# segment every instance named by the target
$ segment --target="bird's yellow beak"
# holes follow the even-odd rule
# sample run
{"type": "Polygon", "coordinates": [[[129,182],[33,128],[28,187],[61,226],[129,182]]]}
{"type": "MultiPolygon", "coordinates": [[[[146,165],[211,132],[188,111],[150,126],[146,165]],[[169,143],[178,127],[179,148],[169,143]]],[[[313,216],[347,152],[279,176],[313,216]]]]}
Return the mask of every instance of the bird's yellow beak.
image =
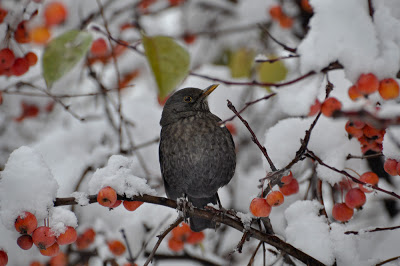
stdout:
{"type": "Polygon", "coordinates": [[[210,86],[203,90],[203,92],[201,96],[203,98],[205,98],[215,90],[219,85],[220,84],[214,84],[210,86]]]}

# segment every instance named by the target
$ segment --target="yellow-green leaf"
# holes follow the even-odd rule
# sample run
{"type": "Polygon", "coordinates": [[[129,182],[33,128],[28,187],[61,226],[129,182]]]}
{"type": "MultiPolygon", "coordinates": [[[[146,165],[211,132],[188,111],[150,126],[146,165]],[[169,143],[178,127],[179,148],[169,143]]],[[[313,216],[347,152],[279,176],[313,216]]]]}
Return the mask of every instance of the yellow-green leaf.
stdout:
{"type": "Polygon", "coordinates": [[[152,71],[157,84],[160,98],[163,99],[186,77],[189,71],[190,61],[190,57],[188,52],[171,38],[164,36],[156,36],[150,37],[143,34],[142,39],[146,57],[152,71]]]}
{"type": "Polygon", "coordinates": [[[254,52],[251,50],[247,48],[241,48],[236,51],[231,53],[230,59],[229,62],[229,67],[231,74],[232,78],[240,78],[249,77],[251,73],[251,69],[253,64],[254,56],[254,52]]]}
{"type": "Polygon", "coordinates": [[[59,36],[51,41],[46,47],[43,55],[42,66],[43,75],[49,89],[58,79],[59,79],[71,70],[81,59],[87,52],[90,46],[93,37],[88,32],[76,30],[71,30],[59,36]]]}
{"type": "MultiPolygon", "coordinates": [[[[275,83],[281,81],[285,79],[288,71],[286,67],[283,62],[278,60],[272,63],[267,62],[261,63],[259,65],[257,69],[258,79],[260,82],[269,83],[275,83]]],[[[271,56],[270,58],[271,60],[275,57],[271,56]]]]}

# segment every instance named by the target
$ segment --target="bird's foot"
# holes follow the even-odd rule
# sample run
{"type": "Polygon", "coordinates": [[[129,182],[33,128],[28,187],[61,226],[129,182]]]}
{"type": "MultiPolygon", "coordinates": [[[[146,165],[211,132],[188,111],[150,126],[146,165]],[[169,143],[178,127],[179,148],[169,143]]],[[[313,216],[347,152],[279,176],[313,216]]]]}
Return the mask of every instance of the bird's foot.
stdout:
{"type": "Polygon", "coordinates": [[[177,210],[181,212],[182,217],[186,220],[185,221],[186,223],[189,217],[188,212],[188,210],[193,210],[194,207],[192,203],[188,201],[189,200],[185,197],[182,197],[177,199],[177,210]]]}

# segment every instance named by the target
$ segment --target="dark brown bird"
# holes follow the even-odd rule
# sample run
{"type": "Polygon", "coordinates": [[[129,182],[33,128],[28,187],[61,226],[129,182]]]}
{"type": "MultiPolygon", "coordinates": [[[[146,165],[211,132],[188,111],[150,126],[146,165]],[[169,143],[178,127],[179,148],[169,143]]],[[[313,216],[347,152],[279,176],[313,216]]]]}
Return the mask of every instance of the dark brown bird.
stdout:
{"type": "MultiPolygon", "coordinates": [[[[235,146],[231,134],[226,128],[219,125],[220,118],[210,112],[206,97],[219,85],[212,85],[204,90],[196,88],[185,88],[174,93],[167,101],[164,107],[160,124],[162,126],[160,139],[159,156],[161,170],[167,196],[172,199],[186,197],[195,207],[202,208],[209,203],[217,204],[217,192],[219,188],[229,183],[234,174],[236,162],[235,146]]],[[[215,223],[205,219],[190,216],[190,226],[193,231],[200,231],[206,228],[215,228],[215,223]]]]}

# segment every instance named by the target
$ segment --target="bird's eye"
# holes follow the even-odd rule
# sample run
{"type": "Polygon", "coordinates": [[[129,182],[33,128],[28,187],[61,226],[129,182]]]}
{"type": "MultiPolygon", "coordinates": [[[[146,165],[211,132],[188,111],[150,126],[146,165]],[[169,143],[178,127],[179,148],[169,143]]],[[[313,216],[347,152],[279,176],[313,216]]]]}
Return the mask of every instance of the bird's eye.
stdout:
{"type": "Polygon", "coordinates": [[[186,103],[192,102],[192,97],[190,96],[184,96],[183,100],[185,101],[183,102],[188,102],[186,103]]]}

